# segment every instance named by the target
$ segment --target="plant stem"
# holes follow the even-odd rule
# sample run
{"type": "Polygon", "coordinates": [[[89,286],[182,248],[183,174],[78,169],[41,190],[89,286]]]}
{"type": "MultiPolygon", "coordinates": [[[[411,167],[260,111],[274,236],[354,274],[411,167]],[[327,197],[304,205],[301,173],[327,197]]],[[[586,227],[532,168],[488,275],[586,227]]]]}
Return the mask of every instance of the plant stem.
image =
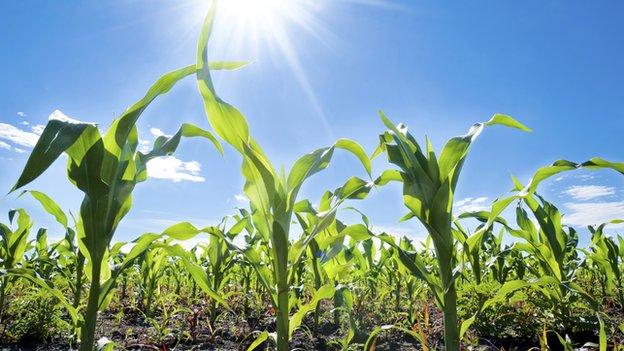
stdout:
{"type": "Polygon", "coordinates": [[[96,260],[92,261],[91,283],[89,293],[87,306],[84,318],[84,324],[81,331],[81,342],[79,351],[92,351],[94,346],[95,336],[95,332],[97,321],[97,316],[99,305],[100,276],[101,270],[101,260],[96,260]]]}
{"type": "Polygon", "coordinates": [[[8,278],[6,275],[2,280],[1,286],[0,289],[0,321],[2,321],[4,312],[6,293],[6,287],[8,283],[8,278]]]}
{"type": "Polygon", "coordinates": [[[83,254],[78,250],[76,265],[77,265],[76,270],[75,292],[74,293],[73,307],[77,309],[80,303],[82,292],[82,283],[83,273],[85,258],[83,254]]]}
{"type": "Polygon", "coordinates": [[[278,304],[276,314],[277,347],[277,351],[289,351],[289,302],[288,289],[286,279],[282,282],[278,282],[278,304]]]}
{"type": "Polygon", "coordinates": [[[451,284],[448,290],[444,295],[444,342],[446,351],[458,351],[460,348],[459,331],[457,313],[457,297],[455,284],[451,284]]]}

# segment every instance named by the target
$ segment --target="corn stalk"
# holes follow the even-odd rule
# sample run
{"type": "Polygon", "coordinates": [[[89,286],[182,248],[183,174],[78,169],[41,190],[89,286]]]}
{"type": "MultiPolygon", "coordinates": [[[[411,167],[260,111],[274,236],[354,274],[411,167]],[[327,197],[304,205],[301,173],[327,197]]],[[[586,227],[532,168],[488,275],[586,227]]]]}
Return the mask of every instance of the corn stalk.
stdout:
{"type": "Polygon", "coordinates": [[[427,282],[444,314],[444,343],[447,350],[460,350],[460,329],[457,317],[457,297],[455,283],[456,251],[452,228],[452,215],[453,199],[458,179],[464,162],[472,143],[486,126],[501,125],[529,131],[528,128],[506,115],[496,114],[489,121],[475,124],[466,135],[450,139],[443,148],[438,159],[428,139],[424,150],[401,123],[396,126],[381,112],[381,119],[389,130],[380,136],[380,145],[373,156],[385,152],[389,162],[397,166],[400,170],[387,170],[375,182],[381,185],[393,181],[403,182],[403,196],[404,204],[410,211],[403,219],[416,217],[424,225],[432,239],[438,264],[437,276],[428,270],[418,255],[404,251],[388,236],[382,237],[392,243],[399,252],[400,259],[414,274],[427,282]]]}
{"type": "Polygon", "coordinates": [[[28,159],[23,171],[12,191],[21,188],[37,178],[63,153],[68,154],[67,172],[69,180],[85,194],[81,205],[78,226],[79,247],[88,262],[87,269],[90,284],[81,335],[82,339],[80,351],[92,351],[98,311],[105,300],[101,293],[102,283],[112,277],[107,263],[108,249],[118,224],[131,208],[132,200],[132,192],[137,184],[147,179],[147,162],[156,157],[168,155],[176,150],[182,137],[201,137],[211,139],[219,149],[219,144],[210,133],[190,124],[184,124],[175,135],[170,137],[162,136],[155,140],[153,150],[147,153],[137,152],[138,140],[138,132],[135,124],[142,113],[154,99],[170,90],[177,81],[195,72],[195,66],[191,65],[164,75],[151,87],[145,96],[131,107],[112,123],[106,134],[102,135],[96,125],[69,119],[54,119],[49,121],[28,159]]]}

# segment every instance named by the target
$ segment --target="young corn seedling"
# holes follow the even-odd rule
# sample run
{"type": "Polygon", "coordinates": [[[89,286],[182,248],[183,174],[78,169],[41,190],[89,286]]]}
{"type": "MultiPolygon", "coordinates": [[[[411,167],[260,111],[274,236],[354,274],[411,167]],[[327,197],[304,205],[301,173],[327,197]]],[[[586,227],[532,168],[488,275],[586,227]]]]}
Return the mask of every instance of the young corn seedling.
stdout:
{"type": "Polygon", "coordinates": [[[526,131],[530,130],[509,116],[496,114],[489,121],[475,124],[466,135],[450,139],[437,157],[428,139],[424,150],[402,124],[395,126],[382,112],[381,119],[389,130],[380,136],[380,145],[373,156],[385,152],[389,162],[397,166],[400,170],[387,170],[377,179],[376,183],[382,185],[390,181],[398,181],[403,183],[403,196],[404,204],[410,211],[404,219],[416,217],[424,225],[432,239],[438,265],[437,275],[432,274],[415,254],[407,253],[396,245],[401,261],[417,276],[427,282],[444,314],[444,345],[447,350],[460,350],[460,328],[457,317],[457,297],[455,283],[456,253],[454,236],[452,230],[452,215],[453,199],[460,173],[471,144],[484,128],[493,125],[501,125],[526,131]]]}
{"type": "Polygon", "coordinates": [[[0,222],[0,235],[2,239],[2,246],[0,246],[0,257],[2,264],[3,271],[0,289],[0,321],[2,321],[6,300],[7,289],[14,279],[5,273],[15,268],[22,262],[28,243],[28,237],[33,223],[27,212],[23,209],[9,211],[8,215],[9,219],[9,225],[13,224],[14,219],[17,215],[17,227],[14,231],[6,224],[0,222]]]}
{"type": "MultiPolygon", "coordinates": [[[[142,279],[140,281],[141,303],[143,307],[143,313],[148,317],[152,317],[153,311],[152,307],[154,303],[154,296],[158,293],[160,281],[161,281],[165,272],[165,269],[169,263],[168,260],[169,257],[166,251],[156,246],[152,246],[143,252],[139,259],[140,270],[142,279]]],[[[165,245],[168,243],[162,243],[165,245]]]]}
{"type": "Polygon", "coordinates": [[[220,149],[219,144],[210,133],[190,124],[184,124],[175,135],[170,137],[162,136],[155,140],[153,150],[147,153],[137,152],[138,140],[138,132],[135,124],[142,113],[154,99],[170,90],[177,81],[195,72],[195,66],[190,66],[169,73],[160,78],[149,90],[145,96],[131,107],[112,123],[108,131],[102,136],[96,125],[77,121],[67,118],[50,120],[43,131],[29,158],[23,171],[12,191],[23,187],[37,178],[63,153],[68,154],[67,174],[70,181],[85,194],[81,205],[78,229],[79,245],[88,262],[87,271],[90,282],[88,297],[81,334],[81,341],[80,351],[92,351],[98,310],[106,302],[100,291],[109,290],[114,281],[101,283],[111,277],[107,261],[109,246],[119,223],[132,207],[132,192],[137,184],[147,179],[147,162],[156,157],[168,155],[175,151],[182,137],[201,137],[210,139],[220,149]]]}
{"type": "MultiPolygon", "coordinates": [[[[363,239],[369,239],[371,235],[368,227],[362,224],[347,225],[336,219],[328,227],[310,240],[307,249],[306,267],[312,272],[314,291],[318,291],[322,286],[329,285],[335,286],[337,290],[334,296],[334,324],[338,326],[339,314],[343,306],[345,287],[339,285],[339,281],[344,281],[350,274],[355,263],[354,256],[345,243],[345,239],[349,238],[350,245],[354,246],[363,239]]],[[[313,207],[308,200],[299,201],[295,215],[304,234],[300,240],[293,245],[297,245],[312,234],[310,231],[317,227],[319,219],[319,213],[330,209],[333,196],[332,192],[327,191],[322,197],[317,208],[313,207]]],[[[321,306],[317,304],[314,314],[314,328],[318,328],[321,306]]],[[[301,277],[300,285],[306,285],[305,277],[301,277]]]]}
{"type": "Polygon", "coordinates": [[[482,230],[488,228],[502,211],[515,200],[520,200],[516,212],[516,221],[520,229],[506,228],[512,235],[524,239],[525,242],[515,243],[514,250],[528,253],[538,264],[537,270],[529,265],[526,267],[536,276],[538,280],[514,280],[506,282],[493,297],[483,303],[476,314],[462,323],[460,335],[470,326],[480,311],[482,311],[510,293],[526,287],[531,287],[542,293],[565,316],[570,315],[565,302],[571,299],[582,298],[596,312],[599,325],[600,350],[605,351],[607,346],[604,324],[599,311],[599,305],[595,299],[587,294],[574,280],[579,267],[577,249],[578,236],[572,227],[565,231],[561,221],[561,215],[556,207],[535,193],[541,182],[557,174],[582,168],[591,170],[610,169],[624,175],[624,163],[613,163],[600,158],[593,158],[580,164],[565,160],[559,160],[548,166],[542,167],[535,172],[528,185],[524,186],[514,177],[515,194],[495,201],[484,227],[469,238],[479,242],[486,231],[482,230]],[[522,204],[526,205],[533,214],[538,224],[537,228],[527,215],[526,211],[522,208],[522,204]]]}
{"type": "MultiPolygon", "coordinates": [[[[462,246],[462,253],[461,251],[462,261],[465,257],[469,262],[474,280],[477,285],[481,283],[484,274],[482,269],[485,262],[482,262],[483,250],[485,242],[494,236],[492,226],[487,224],[487,220],[490,216],[489,212],[483,211],[471,212],[461,214],[453,223],[454,227],[452,230],[455,238],[462,246]],[[465,219],[472,218],[481,222],[475,231],[478,232],[483,231],[483,235],[478,237],[479,240],[469,240],[470,234],[460,223],[460,219],[465,219]]],[[[494,221],[506,227],[507,225],[506,221],[500,217],[495,217],[494,221]]],[[[500,236],[504,232],[501,230],[500,236]]]]}
{"type": "MultiPolygon", "coordinates": [[[[222,294],[224,288],[231,278],[231,270],[236,261],[236,253],[228,248],[226,242],[223,238],[232,240],[245,229],[248,222],[245,217],[234,216],[235,223],[228,228],[227,224],[229,217],[225,217],[219,225],[204,228],[204,231],[211,234],[207,245],[201,245],[202,252],[200,259],[206,263],[206,275],[214,292],[222,294]]],[[[217,302],[213,300],[209,306],[209,318],[210,324],[213,329],[217,318],[217,302]]]]}
{"type": "Polygon", "coordinates": [[[76,222],[74,218],[74,224],[70,226],[67,214],[62,209],[53,199],[43,192],[32,190],[25,190],[20,196],[28,193],[35,199],[48,214],[52,215],[65,231],[64,239],[54,245],[51,250],[56,251],[58,255],[54,260],[58,270],[65,276],[72,292],[73,298],[73,308],[78,308],[81,300],[84,276],[85,257],[79,249],[76,236],[76,222]]]}
{"type": "Polygon", "coordinates": [[[624,239],[618,235],[617,240],[606,235],[604,232],[605,227],[609,224],[621,223],[621,220],[615,220],[596,226],[589,226],[588,229],[592,234],[590,251],[585,252],[587,256],[593,263],[600,273],[602,285],[606,294],[616,297],[621,307],[624,307],[624,286],[623,269],[622,265],[624,262],[624,239]]]}
{"type": "MultiPolygon", "coordinates": [[[[355,155],[363,164],[366,172],[370,174],[370,161],[361,146],[350,139],[340,139],[331,146],[319,149],[303,156],[296,161],[287,175],[283,172],[277,172],[268,158],[250,134],[248,125],[243,115],[236,108],[219,98],[213,86],[210,69],[207,63],[208,57],[207,45],[210,37],[218,3],[214,0],[202,27],[197,54],[197,72],[198,86],[209,122],[217,134],[239,152],[243,158],[242,171],[245,180],[244,191],[250,201],[252,222],[270,253],[268,267],[258,260],[258,255],[244,249],[239,250],[254,266],[262,284],[269,293],[271,302],[276,310],[276,339],[278,351],[289,350],[289,339],[295,329],[299,324],[308,308],[301,308],[292,317],[291,322],[290,312],[293,305],[290,301],[291,285],[293,281],[293,267],[298,267],[310,241],[333,221],[338,206],[345,200],[365,197],[371,187],[369,182],[353,177],[334,193],[331,208],[319,215],[318,224],[300,245],[290,246],[290,229],[300,188],[309,177],[327,168],[336,149],[343,149],[355,155]]],[[[333,286],[328,286],[318,290],[310,303],[316,304],[320,298],[326,298],[333,295],[333,286]]]]}

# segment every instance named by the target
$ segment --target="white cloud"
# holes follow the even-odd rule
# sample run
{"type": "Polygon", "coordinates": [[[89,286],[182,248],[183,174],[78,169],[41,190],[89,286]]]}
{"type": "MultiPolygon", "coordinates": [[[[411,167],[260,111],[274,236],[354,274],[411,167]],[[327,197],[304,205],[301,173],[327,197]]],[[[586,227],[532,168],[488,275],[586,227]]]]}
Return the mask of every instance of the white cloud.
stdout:
{"type": "Polygon", "coordinates": [[[57,109],[58,110],[55,110],[50,114],[48,119],[51,120],[57,120],[65,122],[74,124],[85,123],[72,118],[66,115],[61,111],[57,109]]]}
{"type": "Polygon", "coordinates": [[[151,142],[147,140],[139,140],[139,151],[140,151],[145,153],[149,151],[149,149],[151,142]]]}
{"type": "Polygon", "coordinates": [[[580,174],[576,176],[576,178],[582,180],[582,181],[586,181],[590,180],[595,179],[595,176],[590,174],[580,174]]]}
{"type": "Polygon", "coordinates": [[[147,162],[147,167],[148,175],[153,178],[173,180],[175,182],[185,181],[198,182],[204,182],[205,178],[198,175],[201,169],[201,165],[196,161],[184,162],[172,156],[162,157],[153,159],[147,162]]]}
{"type": "Polygon", "coordinates": [[[34,147],[39,137],[37,134],[29,132],[24,131],[12,125],[4,123],[0,123],[0,139],[7,140],[15,144],[26,147],[34,147]]]}
{"type": "Polygon", "coordinates": [[[0,141],[0,149],[11,150],[11,146],[8,144],[4,142],[0,141]]]}
{"type": "Polygon", "coordinates": [[[21,125],[28,126],[30,123],[27,121],[24,121],[20,122],[21,125]]]}
{"type": "Polygon", "coordinates": [[[31,131],[36,134],[39,135],[41,135],[42,134],[45,127],[44,125],[38,124],[36,125],[31,127],[31,131]]]}
{"type": "Polygon", "coordinates": [[[161,129],[157,128],[152,128],[151,127],[150,132],[155,138],[160,137],[160,136],[171,137],[171,135],[168,135],[164,133],[161,129]]]}
{"type": "Polygon", "coordinates": [[[234,197],[235,201],[240,205],[242,205],[246,206],[249,202],[249,201],[248,197],[244,194],[240,193],[242,194],[236,194],[234,197]]]}
{"type": "Polygon", "coordinates": [[[479,211],[487,209],[487,206],[485,206],[485,202],[489,199],[487,197],[483,197],[473,198],[470,197],[454,202],[454,213],[460,214],[466,212],[470,212],[479,211]]]}
{"type": "MultiPolygon", "coordinates": [[[[564,206],[568,209],[567,213],[563,218],[563,223],[573,226],[580,226],[595,225],[607,222],[614,219],[624,219],[624,201],[615,201],[613,202],[576,203],[565,203],[564,206]]],[[[624,227],[624,223],[620,224],[614,225],[611,227],[624,227]]]]}
{"type": "Polygon", "coordinates": [[[411,239],[415,239],[417,241],[421,241],[425,240],[428,235],[427,233],[420,232],[415,229],[401,226],[393,226],[373,225],[371,229],[372,232],[377,234],[382,233],[386,233],[394,236],[398,238],[403,238],[401,237],[406,236],[411,239]]]}
{"type": "Polygon", "coordinates": [[[613,187],[602,186],[592,185],[583,186],[575,185],[576,186],[571,186],[564,190],[563,193],[570,196],[574,199],[584,201],[602,197],[616,194],[615,193],[615,188],[613,187]]]}
{"type": "Polygon", "coordinates": [[[164,135],[164,131],[163,133],[162,130],[161,130],[157,128],[152,128],[151,127],[150,132],[154,137],[158,137],[164,135]]]}
{"type": "Polygon", "coordinates": [[[14,150],[15,152],[20,153],[25,153],[26,151],[22,149],[15,147],[14,150]]]}
{"type": "Polygon", "coordinates": [[[21,111],[20,111],[16,113],[18,114],[17,115],[21,117],[25,117],[26,115],[27,114],[21,111]]]}

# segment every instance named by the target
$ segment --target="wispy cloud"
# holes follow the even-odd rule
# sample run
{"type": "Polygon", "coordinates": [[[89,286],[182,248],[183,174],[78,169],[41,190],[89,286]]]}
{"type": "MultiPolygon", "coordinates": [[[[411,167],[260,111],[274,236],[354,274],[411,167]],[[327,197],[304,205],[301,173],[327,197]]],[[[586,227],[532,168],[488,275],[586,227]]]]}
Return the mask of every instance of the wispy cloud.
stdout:
{"type": "Polygon", "coordinates": [[[145,153],[149,151],[149,148],[151,144],[151,142],[147,140],[139,140],[139,151],[140,151],[145,153]]]}
{"type": "Polygon", "coordinates": [[[427,236],[427,234],[417,230],[415,228],[411,228],[403,226],[389,225],[390,226],[380,225],[373,225],[371,229],[373,233],[386,233],[394,236],[398,238],[405,236],[411,239],[416,239],[414,240],[420,241],[424,240],[427,236]]]}
{"type": "Polygon", "coordinates": [[[0,149],[11,150],[11,146],[8,144],[4,142],[0,141],[0,149]]]}
{"type": "MultiPolygon", "coordinates": [[[[57,120],[69,123],[75,123],[73,124],[80,123],[88,123],[86,122],[79,121],[68,116],[61,111],[57,109],[58,110],[55,110],[50,114],[48,119],[51,120],[57,120]]],[[[92,122],[91,122],[89,123],[96,124],[92,122]]]]}
{"type": "Polygon", "coordinates": [[[485,202],[489,199],[486,197],[481,197],[475,198],[469,197],[455,202],[454,207],[454,213],[460,214],[466,212],[470,212],[479,211],[487,209],[485,202]]]}
{"type": "Polygon", "coordinates": [[[579,185],[575,185],[569,187],[562,192],[567,195],[568,195],[577,200],[585,201],[606,196],[615,195],[615,188],[611,187],[595,185],[589,185],[585,186],[579,185]]]}
{"type": "Polygon", "coordinates": [[[202,166],[196,161],[185,162],[172,156],[167,157],[161,157],[150,160],[147,164],[147,170],[149,177],[155,178],[172,180],[175,182],[185,181],[198,182],[204,182],[205,178],[199,175],[202,166]]]}
{"type": "MultiPolygon", "coordinates": [[[[624,201],[615,201],[611,202],[574,203],[564,203],[568,213],[563,218],[563,222],[568,225],[575,226],[580,226],[595,225],[607,222],[614,219],[624,219],[624,201]]],[[[624,227],[624,223],[613,226],[624,227]]]]}
{"type": "Polygon", "coordinates": [[[236,194],[234,197],[234,199],[238,205],[242,205],[245,206],[249,203],[249,199],[248,198],[245,194],[241,193],[240,194],[236,194]]]}
{"type": "Polygon", "coordinates": [[[41,135],[42,134],[45,127],[44,125],[38,124],[36,125],[31,127],[31,131],[36,134],[39,135],[41,135]]]}
{"type": "Polygon", "coordinates": [[[595,179],[595,176],[591,174],[578,174],[580,175],[576,175],[576,178],[581,180],[582,181],[586,181],[590,180],[595,179]]]}
{"type": "Polygon", "coordinates": [[[165,136],[169,137],[169,135],[165,134],[161,129],[157,128],[151,128],[150,131],[151,134],[156,138],[156,137],[165,136]]]}
{"type": "MultiPolygon", "coordinates": [[[[30,131],[25,130],[7,123],[0,123],[0,139],[11,142],[15,146],[30,148],[34,147],[36,144],[45,127],[44,125],[38,124],[30,127],[30,131]]],[[[52,112],[49,116],[49,120],[59,120],[74,123],[79,122],[65,115],[64,113],[57,109],[52,112]]],[[[13,147],[13,150],[19,153],[26,152],[23,148],[13,147]]],[[[30,126],[29,121],[22,121],[18,124],[25,126],[30,126]]],[[[18,112],[19,116],[24,117],[27,115],[22,112],[18,112]]]]}
{"type": "Polygon", "coordinates": [[[0,139],[9,141],[14,144],[30,148],[34,147],[39,137],[37,134],[30,132],[25,131],[12,125],[4,123],[0,123],[0,139]]]}

